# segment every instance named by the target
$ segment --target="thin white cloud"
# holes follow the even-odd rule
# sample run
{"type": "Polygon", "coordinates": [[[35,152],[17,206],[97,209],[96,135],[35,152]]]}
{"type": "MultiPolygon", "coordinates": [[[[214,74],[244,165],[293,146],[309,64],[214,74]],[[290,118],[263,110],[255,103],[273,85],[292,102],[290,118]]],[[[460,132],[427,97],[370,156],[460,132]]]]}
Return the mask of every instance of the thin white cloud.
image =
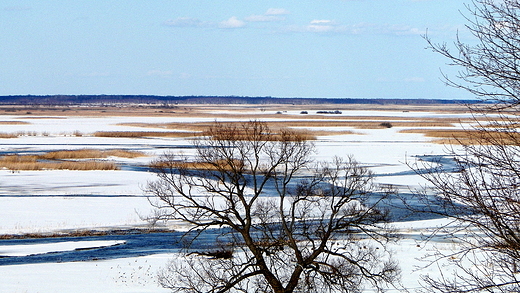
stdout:
{"type": "Polygon", "coordinates": [[[218,26],[219,28],[228,29],[241,28],[246,26],[246,22],[243,21],[238,19],[236,16],[235,16],[230,17],[230,18],[219,23],[218,26]]]}
{"type": "Polygon", "coordinates": [[[330,20],[313,20],[309,23],[312,25],[327,25],[335,23],[334,21],[330,20]]]}
{"type": "MultiPolygon", "coordinates": [[[[281,26],[276,29],[280,32],[287,33],[295,33],[344,34],[382,34],[402,36],[411,35],[422,35],[426,34],[426,28],[419,28],[407,25],[363,23],[351,24],[342,24],[335,20],[327,19],[314,19],[303,25],[297,25],[281,26]]],[[[264,14],[256,15],[252,15],[243,19],[233,16],[221,22],[213,22],[203,21],[196,18],[186,17],[181,17],[164,21],[162,25],[174,27],[199,27],[229,29],[233,29],[246,27],[247,23],[262,22],[281,22],[285,20],[284,15],[290,13],[282,8],[269,8],[264,14]]]]}
{"type": "Polygon", "coordinates": [[[282,16],[290,13],[286,9],[280,8],[269,8],[264,14],[258,15],[252,15],[250,16],[245,18],[246,21],[251,22],[277,22],[285,20],[285,17],[282,16]]]}
{"type": "Polygon", "coordinates": [[[283,31],[290,32],[300,32],[305,33],[303,32],[314,33],[343,33],[348,31],[348,27],[337,22],[333,20],[316,19],[311,21],[306,25],[302,26],[293,25],[285,27],[283,31]]]}
{"type": "Polygon", "coordinates": [[[383,33],[386,33],[400,35],[424,35],[426,32],[426,30],[413,27],[406,25],[385,25],[380,27],[380,31],[383,33]]]}
{"type": "Polygon", "coordinates": [[[375,34],[398,35],[423,35],[426,33],[426,29],[422,29],[415,27],[407,25],[384,24],[364,23],[357,23],[359,24],[350,25],[348,29],[349,32],[355,34],[375,34]]]}
{"type": "Polygon", "coordinates": [[[282,8],[270,8],[266,11],[265,15],[286,15],[291,13],[287,10],[282,8]]]}
{"type": "Polygon", "coordinates": [[[306,26],[306,30],[309,32],[322,33],[339,32],[338,27],[331,25],[325,25],[321,24],[319,25],[313,24],[306,26]]]}

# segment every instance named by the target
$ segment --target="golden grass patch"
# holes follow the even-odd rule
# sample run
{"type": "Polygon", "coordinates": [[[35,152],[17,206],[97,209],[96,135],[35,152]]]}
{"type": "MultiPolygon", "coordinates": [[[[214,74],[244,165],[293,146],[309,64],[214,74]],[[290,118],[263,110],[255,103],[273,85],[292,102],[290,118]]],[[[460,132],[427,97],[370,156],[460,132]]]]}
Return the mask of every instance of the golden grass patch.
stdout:
{"type": "Polygon", "coordinates": [[[9,155],[0,158],[0,168],[3,168],[11,170],[22,170],[26,171],[31,170],[35,171],[44,170],[117,170],[118,166],[113,162],[99,161],[95,160],[85,161],[39,161],[38,156],[29,156],[9,155]]]}
{"type": "Polygon", "coordinates": [[[287,127],[296,127],[300,128],[313,127],[350,127],[360,129],[373,129],[388,128],[380,124],[387,121],[391,123],[395,127],[450,127],[453,125],[449,122],[437,121],[388,121],[390,120],[372,121],[369,120],[365,121],[346,121],[342,120],[326,121],[284,121],[268,122],[268,126],[287,127]]]}
{"type": "MultiPolygon", "coordinates": [[[[311,131],[303,130],[298,130],[282,131],[282,129],[279,129],[268,135],[265,135],[261,138],[266,141],[297,141],[312,140],[316,140],[316,138],[311,131]]],[[[229,135],[229,133],[217,133],[203,132],[202,135],[217,140],[230,140],[243,141],[251,139],[251,135],[242,129],[234,129],[232,135],[229,135]]]]}
{"type": "Polygon", "coordinates": [[[107,161],[94,160],[101,158],[106,158],[112,156],[131,158],[139,157],[145,155],[139,152],[123,150],[111,150],[103,151],[91,149],[83,149],[81,150],[57,151],[39,155],[7,155],[0,157],[0,168],[5,168],[11,170],[115,170],[119,169],[116,163],[107,161]],[[80,159],[84,159],[81,161],[75,161],[80,159]]]}
{"type": "Polygon", "coordinates": [[[230,163],[224,160],[220,160],[213,162],[196,162],[174,161],[156,161],[151,163],[150,166],[151,168],[162,169],[169,169],[171,168],[178,169],[207,170],[225,170],[229,171],[235,169],[240,169],[244,167],[244,163],[240,161],[236,160],[230,163]]]}
{"type": "Polygon", "coordinates": [[[114,157],[129,158],[134,158],[146,156],[144,153],[135,151],[121,150],[108,150],[103,153],[109,157],[114,156],[114,157]]]}
{"type": "Polygon", "coordinates": [[[23,116],[25,117],[20,117],[17,119],[34,119],[32,120],[41,119],[67,119],[67,117],[51,116],[23,116]]]}
{"type": "Polygon", "coordinates": [[[353,131],[347,130],[318,130],[312,129],[314,130],[306,130],[309,134],[316,138],[318,136],[324,136],[343,135],[347,135],[362,134],[353,131]]]}
{"type": "Polygon", "coordinates": [[[94,136],[99,137],[105,137],[128,138],[134,138],[157,137],[178,137],[180,138],[197,136],[197,133],[191,132],[179,132],[181,131],[173,132],[166,132],[144,131],[98,131],[94,133],[94,136]]]}
{"type": "Polygon", "coordinates": [[[432,142],[440,144],[453,144],[474,145],[479,144],[484,145],[491,144],[514,145],[518,145],[520,142],[520,133],[491,130],[467,130],[459,129],[455,130],[439,129],[409,129],[405,130],[401,130],[400,133],[419,133],[431,138],[435,138],[432,142]]]}
{"type": "MultiPolygon", "coordinates": [[[[417,120],[407,121],[400,121],[400,119],[393,121],[386,119],[377,121],[360,121],[338,120],[296,120],[274,121],[266,121],[267,126],[275,131],[284,128],[328,128],[347,127],[359,129],[379,129],[388,128],[383,124],[386,122],[390,123],[393,127],[453,127],[452,121],[435,120],[415,121],[417,120]]],[[[164,123],[160,124],[148,123],[129,123],[119,124],[126,126],[149,128],[172,129],[185,131],[202,132],[214,125],[214,122],[196,122],[194,123],[164,123]]],[[[330,131],[308,129],[304,130],[313,136],[320,135],[338,135],[337,131],[330,131]],[[317,131],[320,133],[313,133],[317,131]]],[[[225,122],[228,124],[240,124],[244,122],[225,122]]],[[[353,134],[355,132],[343,131],[343,134],[353,134]]]]}
{"type": "Polygon", "coordinates": [[[0,125],[27,125],[32,123],[21,121],[0,121],[0,125]]]}
{"type": "Polygon", "coordinates": [[[2,138],[4,139],[15,138],[19,137],[17,135],[10,133],[0,133],[0,139],[2,139],[2,138]]]}
{"type": "Polygon", "coordinates": [[[38,158],[49,160],[77,159],[102,158],[106,158],[111,156],[127,158],[134,158],[144,156],[144,154],[140,152],[124,150],[107,150],[85,149],[78,150],[55,151],[44,154],[38,158]]]}
{"type": "MultiPolygon", "coordinates": [[[[199,136],[204,135],[206,130],[210,127],[214,125],[213,123],[204,123],[170,123],[166,124],[130,123],[125,123],[120,125],[128,126],[148,128],[161,128],[163,129],[168,128],[185,131],[192,131],[187,133],[191,133],[191,136],[199,136]]],[[[310,129],[300,130],[296,129],[295,131],[300,131],[304,132],[308,135],[308,139],[312,140],[316,138],[316,136],[341,135],[356,134],[354,131],[346,130],[324,130],[310,129]]],[[[282,123],[266,122],[270,127],[277,126],[276,128],[280,129],[284,127],[288,123],[282,123]]],[[[318,124],[313,127],[326,127],[329,125],[318,124]]],[[[300,127],[305,128],[302,126],[293,126],[294,127],[300,127]]]]}
{"type": "Polygon", "coordinates": [[[406,112],[418,111],[439,112],[454,112],[467,111],[466,105],[446,104],[399,105],[391,104],[343,104],[331,103],[309,104],[281,104],[277,103],[260,105],[256,104],[195,104],[181,103],[177,105],[170,105],[166,107],[162,104],[137,105],[137,104],[128,103],[119,105],[62,105],[0,105],[0,113],[5,112],[5,115],[13,115],[12,113],[20,112],[24,113],[31,112],[31,115],[37,115],[43,113],[55,113],[63,116],[81,114],[117,115],[128,114],[132,116],[137,114],[162,113],[168,114],[175,113],[181,113],[189,111],[205,113],[210,112],[229,111],[244,112],[259,111],[257,112],[295,111],[308,110],[306,111],[321,110],[327,110],[331,111],[338,110],[343,111],[356,110],[406,112]]]}
{"type": "MultiPolygon", "coordinates": [[[[94,136],[99,137],[115,137],[134,138],[157,137],[162,137],[183,138],[190,137],[207,136],[206,130],[213,126],[213,123],[185,123],[187,124],[181,123],[174,129],[181,130],[189,130],[187,131],[157,132],[151,131],[124,131],[104,132],[100,131],[94,133],[94,136]]],[[[295,130],[295,134],[296,133],[300,134],[303,138],[309,140],[313,140],[317,138],[312,133],[312,131],[302,130],[295,130]]],[[[280,138],[277,134],[273,134],[270,138],[270,140],[279,140],[280,138]]],[[[248,134],[243,134],[244,139],[248,134]]],[[[241,125],[244,122],[240,122],[241,125]]]]}
{"type": "Polygon", "coordinates": [[[129,103],[125,105],[91,105],[87,106],[83,105],[72,106],[44,105],[26,106],[0,105],[0,115],[24,115],[24,118],[41,117],[55,119],[59,117],[88,116],[93,117],[104,116],[149,117],[192,117],[217,118],[221,117],[243,119],[249,120],[253,116],[260,118],[287,117],[302,117],[308,115],[290,114],[277,115],[273,113],[288,111],[295,113],[307,111],[309,117],[318,116],[324,119],[333,119],[346,116],[330,115],[315,115],[314,112],[318,110],[333,111],[339,110],[344,114],[350,111],[368,111],[385,114],[385,111],[400,112],[421,112],[444,113],[468,113],[468,108],[464,105],[448,105],[444,104],[420,105],[404,105],[346,104],[325,103],[319,104],[264,104],[260,105],[242,104],[182,104],[165,107],[161,105],[137,105],[129,103]]]}

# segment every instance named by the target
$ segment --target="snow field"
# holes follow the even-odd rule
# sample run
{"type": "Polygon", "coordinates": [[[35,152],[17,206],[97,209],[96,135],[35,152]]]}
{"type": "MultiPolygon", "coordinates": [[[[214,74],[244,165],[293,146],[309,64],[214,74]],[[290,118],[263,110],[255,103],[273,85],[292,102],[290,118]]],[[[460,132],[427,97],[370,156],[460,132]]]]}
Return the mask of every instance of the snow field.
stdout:
{"type": "MultiPolygon", "coordinates": [[[[152,208],[142,192],[148,181],[154,180],[155,176],[149,172],[128,170],[108,171],[27,171],[13,172],[0,169],[0,234],[44,233],[74,229],[101,229],[135,227],[149,224],[138,216],[152,214],[152,208]]],[[[149,156],[132,159],[110,158],[129,165],[145,165],[166,150],[191,154],[192,150],[184,148],[191,144],[184,139],[168,138],[135,139],[127,138],[100,138],[89,136],[70,136],[76,131],[86,134],[98,131],[142,131],[143,128],[116,125],[120,123],[140,122],[155,123],[201,121],[202,117],[192,119],[168,117],[59,117],[44,119],[33,119],[17,116],[3,116],[0,121],[25,121],[32,124],[18,125],[2,125],[2,133],[15,133],[19,131],[31,131],[48,135],[28,136],[0,140],[0,152],[11,152],[26,153],[68,149],[95,148],[106,149],[119,148],[142,151],[149,156]]],[[[173,255],[158,254],[148,256],[99,261],[0,266],[0,293],[28,292],[169,292],[156,285],[156,273],[173,255]]],[[[418,187],[426,182],[412,172],[405,162],[414,160],[416,155],[444,154],[445,146],[430,143],[428,139],[419,134],[409,134],[399,133],[399,127],[385,129],[363,130],[344,128],[360,134],[327,136],[319,137],[315,143],[318,151],[316,161],[329,160],[335,156],[343,157],[350,155],[363,164],[372,168],[378,183],[397,185],[406,188],[418,187]]],[[[421,243],[420,233],[443,223],[438,220],[414,222],[395,223],[405,237],[399,242],[389,246],[402,267],[403,288],[418,288],[419,274],[437,274],[437,268],[430,267],[416,272],[416,266],[421,265],[417,260],[430,251],[435,243],[421,243]]],[[[79,248],[80,243],[56,243],[48,246],[20,247],[0,247],[0,254],[11,254],[38,253],[79,248]]],[[[451,115],[421,112],[413,113],[369,111],[343,111],[343,115],[362,116],[377,115],[411,117],[451,117],[451,115]]],[[[112,243],[98,243],[95,245],[109,245],[112,243]]]]}

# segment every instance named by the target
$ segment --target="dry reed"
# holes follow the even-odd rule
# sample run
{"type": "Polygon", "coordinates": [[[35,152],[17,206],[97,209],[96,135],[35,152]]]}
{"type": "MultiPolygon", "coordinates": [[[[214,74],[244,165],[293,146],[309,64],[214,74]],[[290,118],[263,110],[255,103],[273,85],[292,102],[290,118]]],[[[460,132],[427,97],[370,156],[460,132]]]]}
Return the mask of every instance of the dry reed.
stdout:
{"type": "Polygon", "coordinates": [[[438,129],[440,130],[432,129],[408,129],[406,130],[401,130],[400,133],[420,133],[427,137],[434,138],[433,142],[440,144],[455,144],[472,145],[479,144],[483,145],[490,144],[515,145],[520,144],[520,133],[491,130],[466,130],[460,129],[454,130],[438,129]]]}
{"type": "MultiPolygon", "coordinates": [[[[376,119],[359,121],[355,120],[346,120],[352,117],[348,117],[343,120],[338,119],[334,120],[295,120],[273,121],[268,121],[264,122],[272,129],[289,128],[328,127],[348,127],[360,129],[381,129],[387,127],[381,126],[381,121],[389,122],[395,127],[453,127],[453,122],[460,122],[460,120],[446,120],[446,121],[439,119],[402,121],[401,117],[394,117],[394,121],[387,117],[383,117],[387,119],[378,120],[376,119]]],[[[198,132],[203,131],[215,124],[211,122],[197,122],[195,123],[165,123],[161,124],[147,123],[125,123],[120,125],[129,126],[151,128],[173,129],[187,131],[194,131],[198,132]]],[[[244,122],[226,122],[230,124],[240,124],[244,122]]]]}
{"type": "Polygon", "coordinates": [[[0,125],[25,125],[30,124],[30,123],[22,121],[0,121],[0,125]]]}
{"type": "Polygon", "coordinates": [[[164,132],[142,131],[99,131],[94,133],[94,136],[99,137],[105,137],[128,138],[135,138],[156,137],[180,137],[178,138],[198,136],[193,132],[164,132]]]}
{"type": "Polygon", "coordinates": [[[230,171],[233,169],[240,169],[244,167],[243,162],[236,160],[231,163],[224,160],[221,160],[213,162],[191,162],[179,161],[175,162],[169,161],[163,161],[159,160],[151,163],[150,166],[151,168],[160,169],[166,168],[167,169],[171,168],[178,169],[206,170],[223,170],[230,171]]]}
{"type": "Polygon", "coordinates": [[[18,136],[14,134],[10,133],[0,133],[0,138],[6,139],[13,138],[17,138],[18,136]]]}
{"type": "Polygon", "coordinates": [[[0,158],[0,168],[3,168],[11,170],[22,170],[26,171],[31,170],[35,171],[42,170],[117,170],[118,166],[113,162],[99,161],[95,160],[85,161],[39,161],[37,156],[29,156],[9,155],[0,158]]]}
{"type": "MultiPolygon", "coordinates": [[[[149,131],[151,132],[136,131],[114,132],[95,132],[93,136],[100,137],[116,137],[133,138],[156,137],[167,137],[182,138],[189,137],[206,136],[209,134],[205,131],[214,124],[207,124],[198,124],[193,127],[187,126],[183,129],[189,128],[192,132],[183,132],[179,131],[173,132],[157,132],[149,131]]],[[[302,138],[309,140],[313,140],[317,138],[312,133],[312,131],[295,130],[294,132],[299,134],[302,138]]],[[[281,136],[274,134],[268,138],[270,140],[279,140],[281,136]]],[[[247,139],[247,134],[242,134],[243,139],[247,139]]],[[[236,139],[240,140],[240,134],[236,139]]]]}
{"type": "MultiPolygon", "coordinates": [[[[288,130],[283,128],[275,130],[270,134],[266,134],[262,136],[262,139],[266,141],[295,141],[312,140],[316,140],[316,136],[313,135],[311,131],[303,130],[288,130]]],[[[246,141],[252,139],[251,134],[247,132],[247,130],[237,128],[232,130],[232,134],[225,132],[219,132],[221,131],[214,132],[206,131],[202,133],[203,136],[210,137],[215,140],[227,140],[246,141]]]]}
{"type": "Polygon", "coordinates": [[[83,149],[81,150],[57,151],[39,155],[6,155],[0,158],[0,168],[12,170],[115,170],[119,169],[116,163],[107,161],[94,160],[98,158],[106,158],[112,156],[131,158],[145,155],[139,152],[123,150],[110,150],[104,151],[89,149],[83,149]],[[90,160],[75,161],[79,159],[88,159],[90,160]]]}
{"type": "Polygon", "coordinates": [[[134,151],[122,150],[107,150],[85,149],[81,149],[79,150],[75,150],[55,151],[44,154],[40,156],[41,159],[52,160],[75,159],[107,158],[111,156],[115,157],[132,158],[144,156],[144,154],[139,152],[134,151]]]}

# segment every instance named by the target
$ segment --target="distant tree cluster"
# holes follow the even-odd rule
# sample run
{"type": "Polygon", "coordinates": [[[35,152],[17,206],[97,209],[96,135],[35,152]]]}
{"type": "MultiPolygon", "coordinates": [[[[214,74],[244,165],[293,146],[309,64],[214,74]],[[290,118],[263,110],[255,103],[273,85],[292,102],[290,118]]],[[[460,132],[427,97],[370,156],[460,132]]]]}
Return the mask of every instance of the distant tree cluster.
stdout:
{"type": "Polygon", "coordinates": [[[334,111],[318,111],[315,113],[320,114],[342,114],[342,111],[336,110],[334,111]]]}
{"type": "Polygon", "coordinates": [[[366,104],[389,105],[412,105],[445,104],[476,103],[476,101],[465,100],[433,99],[383,99],[335,98],[279,98],[267,96],[263,97],[231,96],[167,96],[145,95],[15,95],[11,96],[0,96],[0,104],[17,105],[68,105],[91,104],[129,104],[133,103],[142,104],[174,105],[179,104],[274,104],[301,105],[334,104],[366,104]]]}

